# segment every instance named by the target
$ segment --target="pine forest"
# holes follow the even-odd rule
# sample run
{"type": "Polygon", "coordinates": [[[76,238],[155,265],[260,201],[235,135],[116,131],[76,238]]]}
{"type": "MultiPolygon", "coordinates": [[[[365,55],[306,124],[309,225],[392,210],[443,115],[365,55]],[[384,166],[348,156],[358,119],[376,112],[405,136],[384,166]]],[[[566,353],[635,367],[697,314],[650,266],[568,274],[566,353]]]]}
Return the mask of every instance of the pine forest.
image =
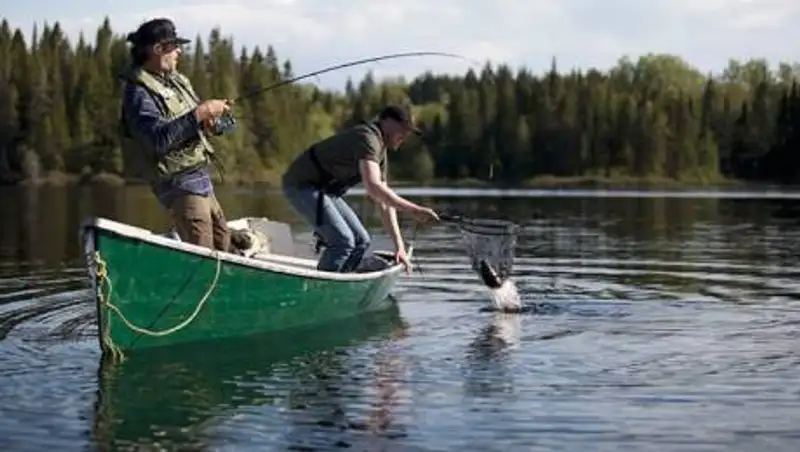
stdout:
{"type": "MultiPolygon", "coordinates": [[[[411,138],[401,150],[390,155],[390,178],[409,183],[485,183],[514,186],[550,181],[601,182],[627,181],[704,184],[744,181],[785,184],[797,182],[800,144],[800,87],[795,79],[800,73],[800,66],[782,62],[774,70],[766,60],[730,61],[726,69],[714,74],[702,74],[677,56],[652,54],[633,58],[622,56],[612,69],[563,70],[554,57],[549,71],[538,74],[501,65],[466,68],[463,76],[424,74],[414,79],[376,80],[366,65],[361,80],[350,80],[343,91],[325,91],[310,83],[289,84],[236,103],[233,111],[240,127],[233,133],[213,139],[225,170],[225,183],[274,182],[290,160],[314,141],[372,115],[386,102],[411,102],[425,133],[411,138]]],[[[70,41],[57,23],[36,28],[29,36],[4,20],[0,26],[0,182],[13,185],[22,181],[125,181],[126,175],[118,145],[118,121],[122,85],[117,75],[129,62],[125,31],[114,32],[108,18],[93,36],[70,41]]],[[[203,98],[231,98],[293,76],[291,59],[280,59],[276,48],[238,48],[233,37],[216,28],[186,47],[179,66],[203,98]]]]}

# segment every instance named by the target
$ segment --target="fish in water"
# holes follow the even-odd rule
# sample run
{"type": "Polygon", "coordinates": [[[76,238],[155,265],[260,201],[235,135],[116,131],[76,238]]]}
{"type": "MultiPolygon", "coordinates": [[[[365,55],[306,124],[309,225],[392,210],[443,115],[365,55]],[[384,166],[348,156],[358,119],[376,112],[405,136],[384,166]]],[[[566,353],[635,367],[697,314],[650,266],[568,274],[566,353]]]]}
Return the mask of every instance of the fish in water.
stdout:
{"type": "Polygon", "coordinates": [[[495,270],[487,260],[484,259],[480,261],[480,274],[481,278],[485,285],[491,289],[496,289],[500,288],[503,284],[503,279],[495,270]]]}
{"type": "Polygon", "coordinates": [[[480,260],[480,267],[479,274],[484,285],[490,289],[492,300],[492,310],[510,313],[519,313],[524,311],[519,295],[514,284],[507,278],[503,278],[486,259],[480,260]]]}

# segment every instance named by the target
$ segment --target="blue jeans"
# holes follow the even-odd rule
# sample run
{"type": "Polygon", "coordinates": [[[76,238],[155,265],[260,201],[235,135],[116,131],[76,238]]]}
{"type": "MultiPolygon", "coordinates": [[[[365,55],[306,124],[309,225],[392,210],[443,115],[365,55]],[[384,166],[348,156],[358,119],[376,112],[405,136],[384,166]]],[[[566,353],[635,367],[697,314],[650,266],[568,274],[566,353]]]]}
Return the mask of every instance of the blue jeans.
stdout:
{"type": "Polygon", "coordinates": [[[317,226],[316,221],[318,189],[308,187],[295,187],[283,186],[283,192],[289,202],[293,207],[314,229],[320,237],[324,240],[326,247],[320,258],[317,268],[324,271],[351,272],[359,265],[366,251],[369,247],[371,239],[369,234],[356,214],[343,198],[324,194],[322,217],[322,224],[317,226]]]}

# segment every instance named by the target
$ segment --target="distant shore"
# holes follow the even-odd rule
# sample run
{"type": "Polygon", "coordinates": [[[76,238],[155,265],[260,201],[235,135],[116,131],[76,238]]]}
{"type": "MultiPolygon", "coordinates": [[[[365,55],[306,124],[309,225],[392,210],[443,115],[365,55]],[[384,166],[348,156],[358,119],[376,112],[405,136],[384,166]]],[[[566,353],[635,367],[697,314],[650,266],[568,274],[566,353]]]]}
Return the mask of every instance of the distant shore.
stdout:
{"type": "MultiPolygon", "coordinates": [[[[553,189],[563,188],[604,189],[659,188],[663,189],[708,188],[730,188],[760,184],[745,181],[723,178],[717,178],[713,180],[703,180],[699,178],[681,180],[664,178],[621,176],[604,177],[600,176],[538,176],[515,184],[475,179],[438,179],[423,181],[393,180],[390,185],[397,187],[421,186],[434,187],[523,189],[530,188],[553,189]]],[[[50,172],[36,179],[27,179],[8,177],[0,180],[0,186],[60,186],[81,185],[122,186],[145,185],[144,181],[126,179],[116,174],[102,173],[82,176],[57,172],[50,172]]],[[[225,184],[218,180],[214,182],[219,186],[240,186],[257,185],[277,188],[279,185],[276,173],[272,173],[264,178],[244,180],[226,175],[225,184]]]]}
{"type": "Polygon", "coordinates": [[[522,189],[540,188],[545,189],[570,188],[600,188],[604,189],[617,188],[649,188],[730,187],[746,185],[747,181],[740,181],[729,179],[718,179],[711,181],[696,179],[679,180],[664,178],[642,178],[621,176],[617,177],[581,176],[538,176],[514,184],[472,179],[450,180],[434,180],[422,183],[411,181],[396,181],[391,184],[395,186],[413,186],[422,184],[431,187],[458,187],[522,189]]]}

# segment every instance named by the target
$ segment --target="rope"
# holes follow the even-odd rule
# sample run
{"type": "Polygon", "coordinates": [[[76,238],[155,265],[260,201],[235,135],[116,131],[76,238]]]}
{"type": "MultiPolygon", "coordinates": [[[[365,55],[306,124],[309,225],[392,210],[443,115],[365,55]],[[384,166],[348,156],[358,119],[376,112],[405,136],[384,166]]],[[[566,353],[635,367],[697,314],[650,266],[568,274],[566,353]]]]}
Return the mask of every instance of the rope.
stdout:
{"type": "MultiPolygon", "coordinates": [[[[154,337],[160,337],[172,334],[184,328],[196,319],[204,305],[217,285],[221,270],[222,261],[220,252],[215,250],[216,265],[215,276],[208,289],[197,305],[194,311],[187,319],[175,326],[159,331],[143,328],[136,325],[129,321],[119,308],[111,302],[111,295],[113,291],[112,283],[108,275],[108,266],[97,251],[94,252],[93,258],[97,268],[96,273],[96,278],[98,282],[100,305],[115,312],[128,328],[138,333],[154,337]],[[107,293],[103,294],[103,285],[108,287],[107,293]]],[[[113,357],[123,360],[124,356],[120,348],[114,344],[110,334],[110,316],[106,315],[106,327],[103,334],[102,341],[113,357]]]]}

